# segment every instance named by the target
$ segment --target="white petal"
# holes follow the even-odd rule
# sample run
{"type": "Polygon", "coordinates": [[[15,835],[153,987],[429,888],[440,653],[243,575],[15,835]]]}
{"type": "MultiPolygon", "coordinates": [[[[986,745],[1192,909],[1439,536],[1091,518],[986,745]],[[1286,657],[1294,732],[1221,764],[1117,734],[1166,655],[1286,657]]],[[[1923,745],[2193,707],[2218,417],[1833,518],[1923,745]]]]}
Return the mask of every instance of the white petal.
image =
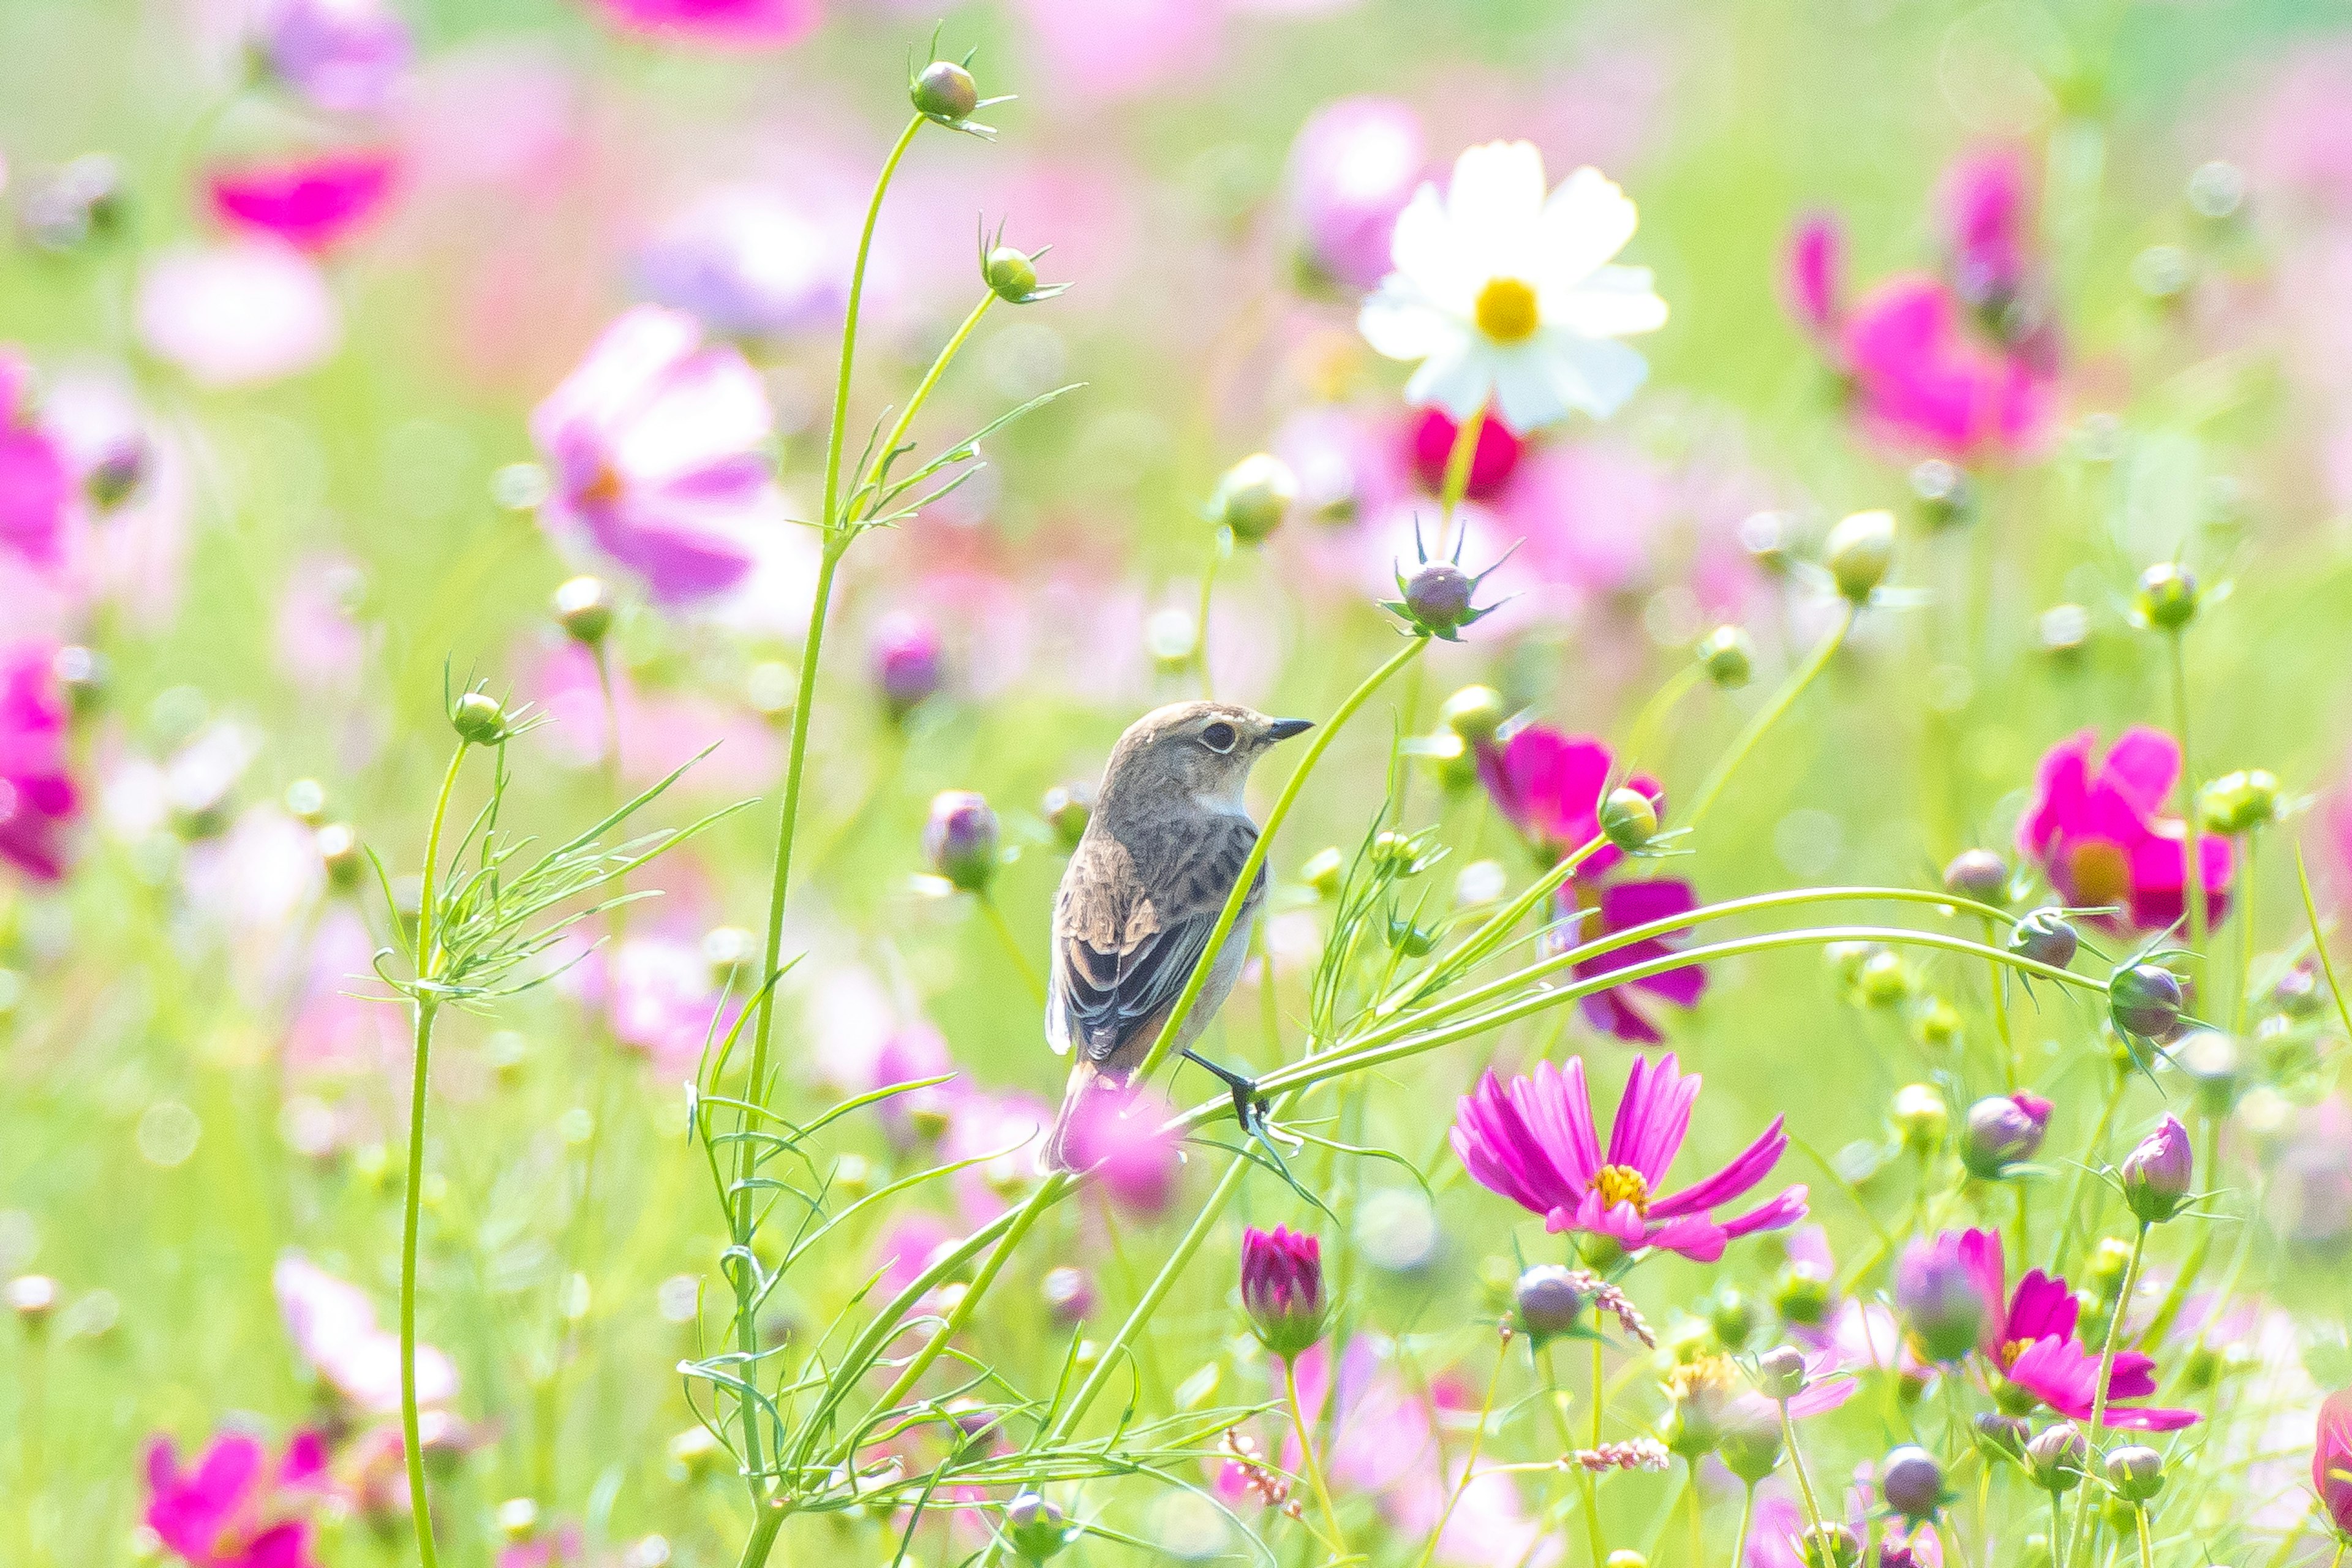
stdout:
{"type": "Polygon", "coordinates": [[[1545,202],[1545,180],[1540,153],[1530,143],[1517,142],[1491,143],[1465,150],[1457,160],[1449,189],[1447,209],[1457,246],[1476,261],[1481,276],[1526,265],[1545,202]]]}
{"type": "Polygon", "coordinates": [[[1636,230],[1637,208],[1616,184],[1590,165],[1577,169],[1544,204],[1539,225],[1548,269],[1547,282],[1569,282],[1586,278],[1622,249],[1636,230]]]}
{"type": "Polygon", "coordinates": [[[1430,355],[1410,379],[1405,389],[1406,401],[1419,407],[1434,404],[1445,409],[1457,422],[1468,419],[1486,404],[1494,382],[1495,355],[1475,335],[1465,333],[1453,348],[1430,355]]]}
{"type": "Polygon", "coordinates": [[[1360,330],[1378,353],[1399,360],[1421,360],[1457,346],[1470,331],[1462,320],[1438,309],[1417,290],[1393,276],[1376,292],[1368,298],[1360,310],[1360,330]]]}
{"type": "Polygon", "coordinates": [[[1391,237],[1391,261],[1397,272],[1412,283],[1427,298],[1466,312],[1472,301],[1468,261],[1434,185],[1424,183],[1399,217],[1391,237]]]}
{"type": "Polygon", "coordinates": [[[1597,418],[1606,418],[1619,409],[1646,380],[1647,363],[1638,352],[1612,339],[1579,339],[1562,333],[1551,338],[1548,358],[1557,392],[1569,404],[1597,418]]]}
{"type": "Polygon", "coordinates": [[[1515,433],[1523,435],[1562,420],[1568,413],[1572,401],[1563,397],[1556,367],[1550,363],[1556,356],[1549,346],[1539,342],[1525,345],[1496,356],[1496,375],[1497,411],[1506,426],[1515,433]]]}
{"type": "Polygon", "coordinates": [[[1585,338],[1622,336],[1658,330],[1667,319],[1667,304],[1654,293],[1651,270],[1645,268],[1604,266],[1568,290],[1548,291],[1540,302],[1543,321],[1585,338]]]}

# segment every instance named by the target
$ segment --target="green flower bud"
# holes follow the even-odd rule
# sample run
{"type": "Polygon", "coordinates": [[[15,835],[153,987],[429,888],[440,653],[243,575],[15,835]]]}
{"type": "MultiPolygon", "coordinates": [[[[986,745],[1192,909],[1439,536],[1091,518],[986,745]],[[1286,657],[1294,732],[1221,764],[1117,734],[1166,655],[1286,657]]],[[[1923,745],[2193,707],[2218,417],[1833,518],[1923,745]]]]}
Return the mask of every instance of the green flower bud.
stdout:
{"type": "Polygon", "coordinates": [[[340,892],[348,892],[359,886],[366,866],[355,829],[346,823],[326,825],[316,831],[315,841],[331,889],[340,892]]]}
{"type": "Polygon", "coordinates": [[[1301,879],[1320,896],[1327,899],[1336,897],[1342,883],[1345,863],[1341,851],[1336,847],[1328,847],[1313,854],[1300,868],[1301,879]]]}
{"type": "Polygon", "coordinates": [[[1892,1121],[1905,1147],[1916,1154],[1929,1153],[1940,1147],[1948,1131],[1950,1117],[1948,1102],[1939,1089],[1930,1083],[1912,1083],[1898,1090],[1892,1102],[1892,1121]]]}
{"type": "Polygon", "coordinates": [[[1884,581],[1893,563],[1896,536],[1895,518],[1890,511],[1874,510],[1852,514],[1832,528],[1825,543],[1825,561],[1840,594],[1856,605],[1866,602],[1873,591],[1884,581]]]}
{"type": "Polygon", "coordinates": [[[1717,1340],[1727,1349],[1736,1351],[1744,1346],[1755,1330],[1757,1314],[1753,1300],[1735,1286],[1726,1285],[1717,1289],[1707,1313],[1709,1324],[1717,1340]]]}
{"type": "Polygon", "coordinates": [[[1255,543],[1271,535],[1285,521],[1298,496],[1298,481],[1288,465],[1272,455],[1261,452],[1243,458],[1227,470],[1219,482],[1208,510],[1213,520],[1230,529],[1237,541],[1255,543]]]}
{"type": "Polygon", "coordinates": [[[1075,1534],[1060,1508],[1033,1491],[1022,1491],[1004,1507],[1004,1532],[1008,1542],[1022,1558],[1032,1563],[1043,1563],[1064,1550],[1075,1534]]]}
{"type": "Polygon", "coordinates": [[[2153,1448],[2133,1444],[2115,1450],[2107,1456],[2105,1467],[2108,1482],[2117,1494],[2132,1503],[2144,1503],[2161,1490],[2166,1479],[2164,1458],[2153,1448]]]}
{"type": "Polygon", "coordinates": [[[1943,528],[1969,521],[1975,513],[1975,489],[1966,472],[1946,459],[1930,458],[1916,465],[1909,475],[1910,487],[1917,502],[1918,516],[1931,528],[1943,528]]]}
{"type": "Polygon", "coordinates": [[[1976,1443],[1989,1455],[1998,1454],[2014,1460],[2021,1460],[2031,1429],[2023,1419],[1996,1411],[1990,1411],[1978,1414],[1972,1424],[1976,1443]]]}
{"type": "Polygon", "coordinates": [[[471,744],[490,745],[503,742],[509,733],[507,715],[501,704],[483,691],[468,691],[458,700],[449,715],[452,725],[462,740],[471,744]]]}
{"type": "Polygon", "coordinates": [[[1041,813],[1064,850],[1074,850],[1090,821],[1094,794],[1093,786],[1081,783],[1053,786],[1045,791],[1041,803],[1041,813]]]}
{"type": "Polygon", "coordinates": [[[1727,625],[1717,627],[1699,641],[1695,651],[1696,659],[1711,681],[1724,690],[1735,690],[1746,686],[1753,676],[1754,647],[1747,633],[1738,626],[1727,625]]]}
{"type": "Polygon", "coordinates": [[[1726,1414],[1717,1449],[1717,1457],[1737,1478],[1751,1485],[1761,1481],[1776,1468],[1783,1453],[1782,1432],[1777,1415],[1769,1409],[1735,1404],[1726,1414]]]}
{"type": "Polygon", "coordinates": [[[1768,1398],[1777,1401],[1790,1400],[1804,1390],[1807,1382],[1805,1360],[1802,1352],[1793,1346],[1783,1344],[1765,1352],[1758,1360],[1757,1381],[1759,1391],[1768,1398]]]}
{"type": "Polygon", "coordinates": [[[1914,1009],[1911,1019],[1912,1034],[1922,1047],[1936,1051],[1949,1050],[1960,1037],[1963,1023],[1958,1010],[1941,997],[1923,997],[1914,1009]]]}
{"type": "Polygon", "coordinates": [[[1807,1326],[1819,1325],[1826,1317],[1832,1296],[1832,1281],[1808,1266],[1792,1263],[1783,1269],[1775,1285],[1774,1303],[1776,1312],[1784,1321],[1807,1326]]]}
{"type": "Polygon", "coordinates": [[[2117,1030],[2126,1036],[2160,1042],[2169,1039],[2179,1026],[2185,999],[2179,979],[2169,971],[2153,963],[2142,963],[2126,966],[2115,973],[2108,985],[2110,1016],[2117,1030]]]}
{"type": "Polygon", "coordinates": [[[1801,1554],[1808,1568],[1854,1568],[1861,1557],[1862,1542],[1852,1528],[1841,1522],[1827,1521],[1805,1531],[1801,1554]]]}
{"type": "Polygon", "coordinates": [[[1893,1006],[1910,995],[1912,983],[1907,968],[1898,954],[1889,950],[1880,950],[1865,960],[1856,973],[1854,984],[1855,998],[1865,1005],[1873,1007],[1893,1006]]]}
{"type": "Polygon", "coordinates": [[[978,109],[979,94],[975,80],[964,67],[952,61],[936,60],[928,65],[916,78],[910,88],[910,100],[917,111],[941,124],[954,125],[969,118],[978,109]]]}
{"type": "Polygon", "coordinates": [[[1647,1559],[1642,1552],[1629,1549],[1622,1549],[1609,1553],[1604,1562],[1604,1568],[1648,1568],[1647,1559]]]}
{"type": "Polygon", "coordinates": [[[2208,831],[2229,836],[2242,835],[2269,824],[2276,818],[2281,786],[2276,776],[2266,769],[2236,771],[2211,782],[2200,793],[2200,817],[2208,831]]]}
{"type": "Polygon", "coordinates": [[[1638,790],[1622,786],[1611,791],[1602,802],[1598,816],[1600,828],[1612,844],[1625,851],[1636,851],[1646,846],[1658,830],[1659,821],[1654,803],[1638,790]]]}
{"type": "Polygon", "coordinates": [[[1461,688],[1446,700],[1440,711],[1440,721],[1466,743],[1474,747],[1494,740],[1507,712],[1503,696],[1492,687],[1475,684],[1461,688]]]}
{"type": "Polygon", "coordinates": [[[2140,618],[2156,630],[2180,632],[2194,619],[2200,605],[2200,590],[2193,575],[2175,563],[2160,563],[2147,568],[2140,576],[2137,605],[2140,618]]]}
{"type": "Polygon", "coordinates": [[[614,603],[610,590],[604,581],[591,574],[572,578],[559,586],[552,596],[551,608],[555,618],[572,639],[591,647],[602,642],[611,628],[614,615],[614,603]]]}
{"type": "Polygon", "coordinates": [[[1013,304],[1028,303],[1035,295],[1040,282],[1032,258],[1013,247],[999,246],[987,252],[983,265],[983,275],[987,287],[1000,299],[1013,304]]]}
{"type": "Polygon", "coordinates": [[[96,712],[104,704],[110,671],[106,657],[82,645],[69,645],[60,647],[53,658],[52,670],[72,714],[79,718],[96,712]]]}

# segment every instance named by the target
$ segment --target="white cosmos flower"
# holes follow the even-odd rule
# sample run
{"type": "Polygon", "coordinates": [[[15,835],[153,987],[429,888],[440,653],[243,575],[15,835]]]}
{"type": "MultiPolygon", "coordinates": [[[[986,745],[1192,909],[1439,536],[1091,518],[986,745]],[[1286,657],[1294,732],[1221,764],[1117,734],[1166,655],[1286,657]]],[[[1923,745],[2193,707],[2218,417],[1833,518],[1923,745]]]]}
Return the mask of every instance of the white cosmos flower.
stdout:
{"type": "Polygon", "coordinates": [[[1617,338],[1658,329],[1668,315],[1648,268],[1610,264],[1636,229],[1636,208],[1617,185],[1592,167],[1580,167],[1548,196],[1540,152],[1521,141],[1473,147],[1460,154],[1446,195],[1425,183],[1397,221],[1391,249],[1394,269],[1360,309],[1360,329],[1377,352],[1394,359],[1421,361],[1405,391],[1409,402],[1443,406],[1459,422],[1488,405],[1514,432],[1555,423],[1574,408],[1604,418],[1623,404],[1647,375],[1644,359],[1617,338]]]}

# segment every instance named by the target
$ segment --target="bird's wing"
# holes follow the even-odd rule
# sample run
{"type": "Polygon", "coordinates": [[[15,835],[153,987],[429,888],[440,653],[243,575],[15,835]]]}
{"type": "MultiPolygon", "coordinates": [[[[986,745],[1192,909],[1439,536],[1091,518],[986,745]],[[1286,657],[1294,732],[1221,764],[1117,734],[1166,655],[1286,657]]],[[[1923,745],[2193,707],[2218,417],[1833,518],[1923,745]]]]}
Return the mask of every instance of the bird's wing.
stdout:
{"type": "Polygon", "coordinates": [[[1244,817],[1221,816],[1161,824],[1136,854],[1108,835],[1085,842],[1066,874],[1058,900],[1047,1037],[1058,1052],[1077,1045],[1087,1061],[1104,1065],[1140,1038],[1181,994],[1203,952],[1228,894],[1258,835],[1255,825],[1244,817]]]}

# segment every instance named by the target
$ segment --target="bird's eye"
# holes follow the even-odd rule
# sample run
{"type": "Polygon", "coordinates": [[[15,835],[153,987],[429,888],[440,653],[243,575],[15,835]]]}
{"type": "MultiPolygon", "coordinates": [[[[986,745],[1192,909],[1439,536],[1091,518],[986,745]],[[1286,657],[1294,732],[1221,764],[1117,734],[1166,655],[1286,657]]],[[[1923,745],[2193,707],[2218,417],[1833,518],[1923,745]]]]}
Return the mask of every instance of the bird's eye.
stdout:
{"type": "Polygon", "coordinates": [[[1211,750],[1222,754],[1231,752],[1237,741],[1237,732],[1232,724],[1222,721],[1210,723],[1202,732],[1201,741],[1211,750]]]}

